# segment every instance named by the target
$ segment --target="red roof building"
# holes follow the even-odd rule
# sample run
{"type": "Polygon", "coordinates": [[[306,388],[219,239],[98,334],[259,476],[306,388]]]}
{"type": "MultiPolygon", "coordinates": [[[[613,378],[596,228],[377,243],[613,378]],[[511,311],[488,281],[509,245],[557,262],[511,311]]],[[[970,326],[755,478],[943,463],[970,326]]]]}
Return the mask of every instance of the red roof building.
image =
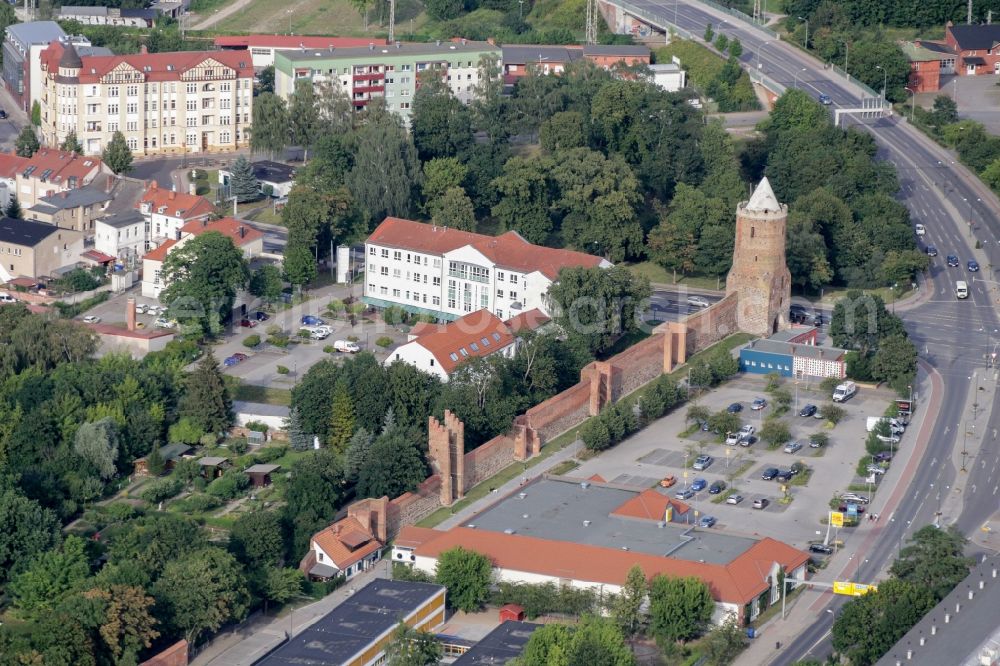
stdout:
{"type": "Polygon", "coordinates": [[[16,169],[15,175],[19,202],[22,208],[26,210],[34,206],[44,197],[52,196],[58,193],[82,188],[96,181],[102,189],[109,190],[114,178],[112,171],[97,157],[79,155],[74,152],[44,147],[28,158],[21,158],[14,155],[5,155],[0,161],[5,172],[16,169]]]}
{"type": "Polygon", "coordinates": [[[236,35],[215,37],[214,43],[217,48],[229,51],[249,51],[255,69],[259,70],[273,65],[276,51],[335,50],[339,48],[364,47],[378,43],[384,45],[384,42],[377,42],[367,38],[337,37],[301,35],[275,35],[255,34],[253,35],[236,35]]]}
{"type": "Polygon", "coordinates": [[[214,214],[214,205],[207,199],[199,195],[188,194],[158,187],[157,181],[152,181],[136,206],[147,222],[147,238],[153,243],[161,243],[165,240],[179,240],[182,227],[188,223],[206,221],[214,214]]]}

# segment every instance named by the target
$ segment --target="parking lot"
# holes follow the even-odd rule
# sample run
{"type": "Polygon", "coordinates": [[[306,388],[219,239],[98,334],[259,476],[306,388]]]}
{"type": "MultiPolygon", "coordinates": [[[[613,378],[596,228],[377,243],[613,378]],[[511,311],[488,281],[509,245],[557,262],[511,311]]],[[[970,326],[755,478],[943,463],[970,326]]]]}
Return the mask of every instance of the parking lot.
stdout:
{"type": "MultiPolygon", "coordinates": [[[[797,389],[791,379],[782,383],[798,400],[781,419],[789,425],[793,441],[802,441],[803,447],[794,454],[784,453],[784,445],[770,451],[762,440],[747,447],[722,444],[718,435],[700,430],[681,438],[691,424],[686,421],[687,403],[607,452],[583,463],[573,474],[585,477],[598,474],[608,482],[644,488],[654,487],[673,496],[700,477],[708,486],[685,501],[697,511],[691,522],[707,514],[718,520],[715,529],[773,537],[801,547],[826,535],[825,523],[831,497],[848,491],[850,485],[864,482],[856,476],[856,467],[865,450],[867,416],[880,416],[895,395],[890,391],[859,388],[858,394],[842,405],[846,417],[832,429],[826,428],[823,420],[798,416],[799,409],[809,403],[821,406],[830,402],[830,394],[820,391],[818,382],[799,382],[797,389]],[[812,471],[805,486],[762,479],[764,471],[772,467],[785,472],[796,461],[812,471]],[[809,434],[826,432],[830,443],[820,449],[808,447],[809,434]],[[696,456],[704,454],[714,459],[702,472],[691,469],[696,456]],[[710,495],[707,487],[719,480],[728,484],[725,492],[710,495]],[[744,498],[735,506],[720,500],[729,491],[744,498]],[[660,479],[674,475],[677,483],[668,489],[659,488],[660,479]],[[753,509],[755,499],[769,502],[763,509],[753,509]],[[784,485],[792,501],[782,502],[784,485]]],[[[697,402],[714,413],[736,402],[742,403],[741,421],[759,430],[774,407],[764,390],[768,379],[760,375],[743,375],[701,396],[697,402]],[[749,405],[757,397],[768,398],[767,408],[753,412],[749,405]]],[[[908,454],[908,434],[903,435],[897,460],[901,465],[908,454]]]]}

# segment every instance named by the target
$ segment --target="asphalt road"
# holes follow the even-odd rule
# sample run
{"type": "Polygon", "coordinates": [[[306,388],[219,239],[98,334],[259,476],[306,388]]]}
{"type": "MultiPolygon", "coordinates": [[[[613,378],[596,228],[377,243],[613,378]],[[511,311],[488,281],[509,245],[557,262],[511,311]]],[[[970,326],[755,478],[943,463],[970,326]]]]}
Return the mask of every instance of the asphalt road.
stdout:
{"type": "MultiPolygon", "coordinates": [[[[1000,328],[987,283],[973,286],[968,301],[954,299],[955,280],[996,280],[1000,254],[995,248],[1000,229],[1000,215],[995,197],[949,154],[898,118],[879,119],[851,118],[852,123],[862,125],[875,136],[884,158],[897,165],[901,186],[898,197],[910,210],[914,221],[928,226],[926,242],[936,245],[940,253],[931,272],[935,294],[929,301],[904,313],[906,327],[924,359],[940,373],[945,386],[940,411],[927,451],[910,484],[908,495],[884,526],[881,538],[870,551],[859,555],[858,580],[871,580],[891,561],[905,536],[933,520],[937,509],[955,483],[958,472],[950,462],[960,425],[966,417],[965,406],[973,372],[983,373],[990,335],[1000,328]],[[943,256],[954,253],[964,260],[974,257],[974,237],[984,244],[979,258],[984,271],[972,277],[962,267],[947,269],[943,256]]],[[[861,90],[834,74],[819,61],[749,25],[717,12],[693,0],[633,0],[634,5],[663,17],[663,23],[673,23],[699,36],[710,22],[729,38],[738,37],[745,48],[741,60],[748,69],[756,68],[777,82],[832,97],[834,108],[855,108],[861,105],[861,90]]],[[[974,463],[963,487],[978,491],[966,494],[963,510],[954,523],[967,534],[979,527],[999,506],[991,490],[997,482],[996,465],[974,463]]],[[[824,657],[829,651],[830,614],[820,612],[817,619],[781,650],[770,663],[785,665],[807,656],[824,657]]],[[[995,404],[981,406],[992,411],[989,429],[1000,427],[1000,413],[995,404]]],[[[836,597],[824,608],[836,611],[845,599],[836,597]]]]}

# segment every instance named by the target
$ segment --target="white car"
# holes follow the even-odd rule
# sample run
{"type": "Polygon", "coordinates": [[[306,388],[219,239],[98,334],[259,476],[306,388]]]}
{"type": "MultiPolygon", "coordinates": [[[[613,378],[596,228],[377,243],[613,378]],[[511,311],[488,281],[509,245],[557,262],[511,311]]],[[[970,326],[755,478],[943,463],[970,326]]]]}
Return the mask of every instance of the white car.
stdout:
{"type": "Polygon", "coordinates": [[[334,349],[338,352],[347,353],[356,353],[360,351],[360,347],[355,342],[343,340],[336,340],[333,345],[334,349]]]}
{"type": "Polygon", "coordinates": [[[158,328],[173,328],[176,326],[176,322],[167,319],[162,317],[158,317],[154,322],[154,326],[158,328]]]}
{"type": "Polygon", "coordinates": [[[88,315],[82,318],[84,322],[90,324],[96,324],[100,322],[101,318],[95,315],[88,315]]]}
{"type": "Polygon", "coordinates": [[[729,432],[726,436],[725,443],[728,445],[734,446],[739,443],[740,437],[740,433],[736,432],[729,432]]]}
{"type": "Polygon", "coordinates": [[[886,470],[881,467],[877,465],[869,465],[866,470],[869,474],[882,475],[886,473],[886,470]]]}
{"type": "Polygon", "coordinates": [[[7,293],[0,293],[0,303],[5,303],[9,304],[18,302],[16,298],[7,293]]]}
{"type": "Polygon", "coordinates": [[[755,430],[755,426],[748,424],[741,426],[739,434],[744,437],[748,437],[754,434],[755,430]]]}
{"type": "Polygon", "coordinates": [[[926,229],[924,225],[920,224],[916,224],[915,227],[915,232],[917,236],[924,236],[926,232],[926,229]]]}
{"type": "Polygon", "coordinates": [[[702,308],[706,308],[710,306],[710,302],[706,299],[700,296],[688,296],[686,300],[687,304],[690,306],[702,308]]]}
{"type": "MultiPolygon", "coordinates": [[[[147,314],[147,306],[144,304],[138,304],[134,307],[137,314],[147,314]]],[[[150,313],[155,314],[152,307],[150,307],[150,313]]]]}

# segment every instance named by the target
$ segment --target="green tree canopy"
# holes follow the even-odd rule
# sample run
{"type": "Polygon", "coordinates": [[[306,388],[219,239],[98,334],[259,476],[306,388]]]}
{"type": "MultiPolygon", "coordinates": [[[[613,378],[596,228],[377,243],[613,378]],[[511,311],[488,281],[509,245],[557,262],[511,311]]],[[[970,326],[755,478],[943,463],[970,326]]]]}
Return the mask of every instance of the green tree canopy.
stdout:
{"type": "Polygon", "coordinates": [[[68,592],[79,586],[90,573],[85,541],[78,536],[69,536],[59,548],[40,553],[32,560],[25,570],[16,576],[10,583],[9,590],[13,597],[15,606],[28,617],[38,618],[41,613],[52,610],[68,592]]]}
{"type": "Polygon", "coordinates": [[[902,550],[899,558],[892,565],[890,572],[895,577],[931,592],[937,601],[941,600],[960,582],[966,577],[973,562],[964,556],[964,550],[967,539],[953,526],[943,529],[928,525],[918,530],[909,538],[908,543],[902,550]]]}
{"type": "Polygon", "coordinates": [[[462,187],[450,187],[431,205],[432,221],[437,226],[475,232],[476,224],[475,210],[472,202],[462,187]]]}
{"type": "Polygon", "coordinates": [[[18,136],[15,142],[15,151],[18,156],[23,157],[30,157],[34,155],[40,147],[39,142],[34,130],[31,126],[25,126],[18,136]]]}
{"type": "Polygon", "coordinates": [[[206,353],[199,362],[195,369],[187,378],[184,384],[184,392],[179,405],[180,414],[190,419],[202,432],[215,434],[225,432],[233,422],[232,400],[217,361],[211,353],[206,353]]]}
{"type": "Polygon", "coordinates": [[[60,150],[77,153],[77,154],[82,155],[84,151],[82,144],[79,141],[75,131],[70,130],[67,134],[64,140],[59,146],[60,150]]]}
{"type": "Polygon", "coordinates": [[[492,563],[489,558],[475,551],[460,547],[456,547],[440,553],[436,566],[436,581],[448,589],[448,601],[454,608],[467,612],[479,610],[488,598],[492,579],[492,563]]]}
{"type": "Polygon", "coordinates": [[[263,92],[254,99],[253,107],[252,130],[250,136],[250,144],[252,151],[267,153],[273,159],[277,153],[283,150],[290,140],[289,119],[285,101],[271,92],[263,92]]]}
{"type": "Polygon", "coordinates": [[[244,155],[239,155],[230,167],[230,180],[231,194],[240,203],[244,203],[257,200],[260,196],[260,184],[255,175],[251,164],[244,155]]]}
{"type": "Polygon", "coordinates": [[[707,585],[701,580],[695,577],[679,578],[657,575],[650,582],[649,591],[650,611],[650,630],[660,643],[667,643],[695,638],[702,633],[710,621],[714,607],[714,602],[707,585]]]}
{"type": "Polygon", "coordinates": [[[124,135],[119,131],[115,131],[111,140],[105,147],[102,156],[103,161],[114,173],[119,175],[126,174],[132,169],[133,155],[124,135]]]}
{"type": "Polygon", "coordinates": [[[367,221],[379,221],[388,215],[405,216],[409,213],[414,188],[419,184],[419,162],[413,140],[403,126],[399,117],[386,109],[384,104],[372,104],[366,109],[364,123],[356,134],[357,146],[353,168],[347,177],[347,183],[367,221]]]}
{"type": "Polygon", "coordinates": [[[432,633],[422,629],[415,629],[402,622],[400,622],[386,647],[387,666],[436,666],[440,661],[443,655],[443,648],[432,633]]]}
{"type": "Polygon", "coordinates": [[[473,140],[470,109],[452,94],[450,86],[437,70],[429,69],[418,74],[419,84],[413,99],[410,121],[410,132],[421,160],[428,161],[433,159],[462,156],[469,147],[473,140]]]}

